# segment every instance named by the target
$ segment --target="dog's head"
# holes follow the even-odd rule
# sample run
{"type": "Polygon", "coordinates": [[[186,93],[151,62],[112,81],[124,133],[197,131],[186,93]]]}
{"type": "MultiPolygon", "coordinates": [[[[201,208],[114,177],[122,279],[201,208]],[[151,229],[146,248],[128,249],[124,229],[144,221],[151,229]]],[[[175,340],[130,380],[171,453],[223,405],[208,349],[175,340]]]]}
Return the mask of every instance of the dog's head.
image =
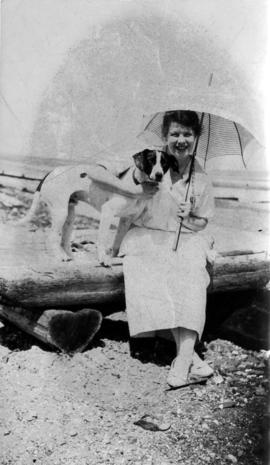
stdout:
{"type": "Polygon", "coordinates": [[[170,167],[170,156],[165,152],[161,150],[157,149],[146,149],[138,153],[133,156],[136,167],[142,172],[147,175],[150,180],[158,182],[161,182],[165,173],[167,172],[170,167]]]}

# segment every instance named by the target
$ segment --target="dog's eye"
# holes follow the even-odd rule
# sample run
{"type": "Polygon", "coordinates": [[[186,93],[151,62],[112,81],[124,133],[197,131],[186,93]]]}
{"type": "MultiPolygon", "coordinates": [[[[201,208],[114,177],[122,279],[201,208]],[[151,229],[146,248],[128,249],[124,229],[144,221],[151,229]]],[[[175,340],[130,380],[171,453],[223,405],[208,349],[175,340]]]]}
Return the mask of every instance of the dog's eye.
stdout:
{"type": "Polygon", "coordinates": [[[156,160],[156,156],[155,152],[151,151],[149,151],[146,155],[147,160],[151,161],[155,161],[156,160]]]}
{"type": "Polygon", "coordinates": [[[161,162],[167,162],[169,161],[169,157],[167,153],[163,152],[162,151],[161,158],[161,162]]]}

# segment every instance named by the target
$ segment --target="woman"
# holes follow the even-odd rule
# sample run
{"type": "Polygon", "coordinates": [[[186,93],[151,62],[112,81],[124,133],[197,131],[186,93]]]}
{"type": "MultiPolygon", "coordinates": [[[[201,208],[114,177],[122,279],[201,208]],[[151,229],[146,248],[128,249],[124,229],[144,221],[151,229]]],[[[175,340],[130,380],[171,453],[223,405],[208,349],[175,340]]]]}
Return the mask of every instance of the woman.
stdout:
{"type": "Polygon", "coordinates": [[[194,347],[196,340],[201,337],[205,322],[206,290],[209,283],[209,278],[206,268],[207,256],[213,241],[203,231],[213,213],[214,204],[211,185],[206,175],[195,159],[188,199],[184,201],[192,151],[196,136],[199,136],[200,126],[197,114],[191,111],[173,111],[165,114],[162,127],[165,149],[172,158],[172,167],[165,176],[159,191],[149,199],[147,208],[123,240],[120,253],[124,255],[124,272],[127,313],[130,333],[131,337],[142,336],[157,331],[170,329],[176,342],[176,357],[172,364],[167,381],[171,387],[176,388],[189,384],[194,376],[210,376],[214,371],[195,354],[194,347]],[[176,252],[172,251],[176,228],[181,217],[182,219],[182,228],[179,246],[176,252]]]}

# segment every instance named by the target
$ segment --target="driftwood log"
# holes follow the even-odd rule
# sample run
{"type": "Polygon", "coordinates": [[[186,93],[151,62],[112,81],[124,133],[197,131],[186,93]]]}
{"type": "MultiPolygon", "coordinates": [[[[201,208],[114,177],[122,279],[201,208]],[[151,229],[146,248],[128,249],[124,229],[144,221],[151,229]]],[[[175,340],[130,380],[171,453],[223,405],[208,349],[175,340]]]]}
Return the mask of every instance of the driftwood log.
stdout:
{"type": "MultiPolygon", "coordinates": [[[[113,303],[124,305],[124,285],[121,259],[115,259],[112,268],[104,268],[97,263],[95,249],[96,231],[76,231],[75,242],[80,246],[74,254],[74,262],[60,262],[46,249],[45,232],[39,231],[34,232],[21,227],[17,228],[7,225],[1,228],[0,263],[0,294],[1,298],[0,315],[41,340],[69,353],[84,349],[101,325],[101,314],[92,309],[99,309],[103,312],[104,306],[110,304],[110,313],[114,312],[113,303]],[[68,310],[75,310],[76,314],[68,310]]],[[[270,280],[270,264],[267,252],[270,238],[262,233],[254,233],[211,226],[212,232],[216,239],[216,248],[219,254],[214,266],[209,268],[211,282],[208,289],[209,293],[250,289],[262,287],[270,280]]]]}
{"type": "MultiPolygon", "coordinates": [[[[124,285],[121,259],[115,258],[112,268],[105,268],[99,265],[96,259],[96,231],[78,231],[75,241],[86,249],[74,252],[74,261],[60,262],[46,248],[45,233],[41,231],[32,232],[22,228],[12,228],[7,226],[1,228],[0,263],[0,296],[11,303],[28,308],[42,309],[55,308],[68,309],[88,307],[95,308],[107,304],[124,300],[124,285]]],[[[255,233],[215,227],[211,229],[216,241],[216,247],[218,254],[215,264],[209,268],[211,282],[208,291],[209,293],[250,289],[264,286],[270,280],[270,263],[267,251],[269,237],[262,233],[255,233]]]]}
{"type": "MultiPolygon", "coordinates": [[[[67,263],[56,266],[35,268],[27,266],[21,266],[13,269],[8,267],[0,268],[1,275],[0,282],[0,294],[9,302],[29,308],[43,309],[54,308],[94,307],[98,308],[106,304],[124,301],[124,283],[121,263],[117,261],[110,270],[96,264],[84,262],[80,263],[67,263]]],[[[263,287],[270,279],[269,262],[262,253],[254,253],[250,251],[243,255],[236,251],[234,256],[224,254],[218,258],[214,266],[210,268],[211,283],[208,289],[208,293],[242,290],[263,287]]]]}

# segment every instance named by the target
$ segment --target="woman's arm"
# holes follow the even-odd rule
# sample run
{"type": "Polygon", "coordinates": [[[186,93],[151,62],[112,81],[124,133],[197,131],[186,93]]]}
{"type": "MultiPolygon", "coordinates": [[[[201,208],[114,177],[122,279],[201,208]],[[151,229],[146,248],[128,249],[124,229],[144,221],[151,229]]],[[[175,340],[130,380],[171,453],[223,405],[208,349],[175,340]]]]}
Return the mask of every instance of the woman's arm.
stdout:
{"type": "Polygon", "coordinates": [[[158,190],[158,183],[154,182],[145,183],[136,185],[133,181],[130,183],[126,183],[122,178],[121,180],[118,178],[107,169],[102,166],[93,165],[88,173],[88,176],[91,180],[99,185],[99,187],[106,189],[110,192],[126,196],[132,198],[148,198],[153,196],[158,190]]]}
{"type": "MultiPolygon", "coordinates": [[[[190,202],[190,201],[180,203],[178,208],[177,215],[179,219],[182,218],[182,224],[189,229],[196,232],[203,230],[207,226],[209,218],[213,217],[214,203],[214,199],[213,190],[211,182],[207,179],[204,179],[204,184],[199,201],[195,209],[194,210],[190,202]]],[[[182,188],[184,189],[184,184],[182,188]]]]}

